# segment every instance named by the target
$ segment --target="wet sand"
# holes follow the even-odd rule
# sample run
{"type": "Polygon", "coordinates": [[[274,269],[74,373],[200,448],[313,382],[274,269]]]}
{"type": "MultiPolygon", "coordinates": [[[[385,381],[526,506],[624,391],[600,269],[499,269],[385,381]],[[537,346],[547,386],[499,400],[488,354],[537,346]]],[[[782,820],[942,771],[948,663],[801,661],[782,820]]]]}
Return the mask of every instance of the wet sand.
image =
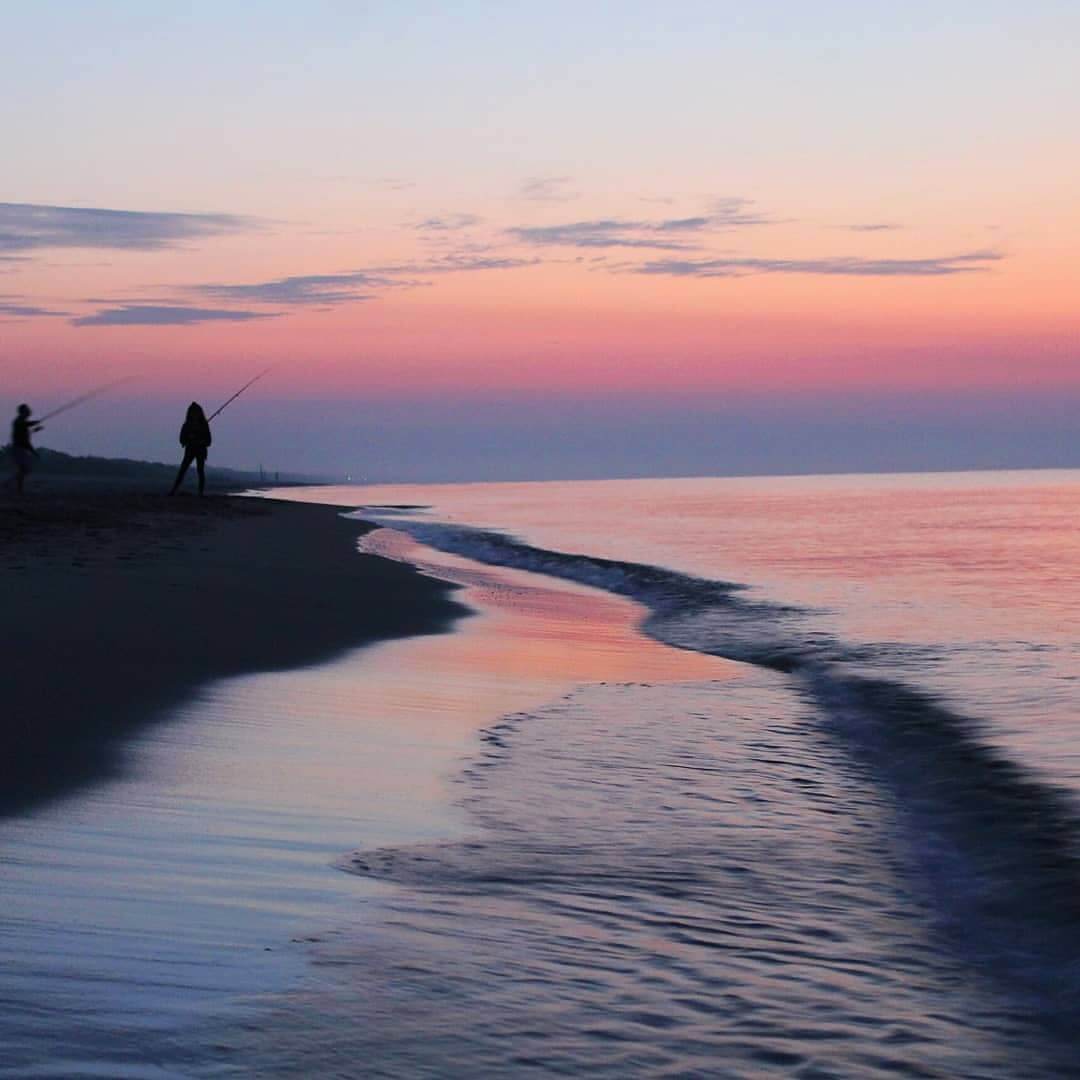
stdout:
{"type": "MultiPolygon", "coordinates": [[[[175,515],[190,543],[156,556],[147,536],[132,560],[151,580],[165,566],[234,566],[223,588],[300,576],[298,599],[334,619],[353,605],[383,637],[394,630],[399,639],[342,651],[327,662],[292,666],[299,653],[278,651],[269,625],[252,630],[247,643],[264,670],[275,655],[281,670],[210,679],[173,707],[152,712],[162,721],[128,727],[119,775],[74,789],[70,797],[0,821],[5,876],[0,931],[0,1077],[102,1075],[159,1076],[281,1075],[297,1060],[296,1075],[357,1075],[356,1063],[321,1069],[321,1054],[347,1052],[348,1039],[316,1047],[282,1022],[303,995],[339,1003],[338,968],[322,959],[327,943],[381,937],[391,886],[351,873],[350,851],[461,841],[477,830],[462,804],[463,774],[487,745],[478,732],[508,714],[558,700],[578,684],[607,680],[721,678],[734,674],[733,664],[659,645],[633,630],[644,609],[624,599],[521,572],[499,571],[425,551],[382,529],[362,539],[376,554],[355,553],[353,539],[362,528],[328,510],[243,500],[200,507],[196,499],[174,508],[151,505],[146,512],[175,515]],[[467,603],[474,616],[455,623],[454,633],[406,636],[406,621],[387,622],[386,607],[403,612],[409,596],[418,615],[467,603]],[[379,554],[405,560],[463,587],[452,601],[439,583],[379,554]],[[343,584],[353,563],[369,590],[356,599],[343,584]],[[288,533],[308,558],[290,564],[288,533]],[[401,586],[383,603],[374,580],[401,586]],[[348,566],[333,572],[339,545],[348,566]]],[[[102,521],[92,550],[114,558],[140,515],[124,511],[112,537],[102,521]]],[[[49,559],[72,558],[74,529],[49,559]]],[[[151,639],[134,643],[149,664],[156,646],[151,639]]]]}
{"type": "Polygon", "coordinates": [[[47,487],[22,498],[0,495],[0,572],[4,601],[0,638],[0,694],[5,716],[0,771],[0,813],[13,813],[117,772],[122,764],[125,741],[208,682],[224,676],[290,668],[328,659],[350,648],[374,641],[444,630],[467,610],[451,598],[451,587],[422,576],[406,566],[356,551],[356,539],[369,527],[342,518],[334,508],[223,496],[166,496],[84,482],[65,484],[53,478],[47,487]]]}

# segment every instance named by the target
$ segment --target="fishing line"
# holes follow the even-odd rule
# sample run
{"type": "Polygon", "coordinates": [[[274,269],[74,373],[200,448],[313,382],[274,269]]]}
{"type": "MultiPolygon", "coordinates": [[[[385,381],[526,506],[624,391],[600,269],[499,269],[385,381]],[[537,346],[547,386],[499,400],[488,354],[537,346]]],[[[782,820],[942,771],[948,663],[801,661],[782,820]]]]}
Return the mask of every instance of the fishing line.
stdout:
{"type": "Polygon", "coordinates": [[[123,384],[134,380],[138,376],[128,376],[95,388],[73,399],[34,421],[34,423],[41,424],[52,418],[123,384]]]}
{"type": "Polygon", "coordinates": [[[273,366],[261,372],[246,383],[207,418],[207,423],[218,415],[230,404],[251,386],[262,378],[272,370],[273,366]]]}

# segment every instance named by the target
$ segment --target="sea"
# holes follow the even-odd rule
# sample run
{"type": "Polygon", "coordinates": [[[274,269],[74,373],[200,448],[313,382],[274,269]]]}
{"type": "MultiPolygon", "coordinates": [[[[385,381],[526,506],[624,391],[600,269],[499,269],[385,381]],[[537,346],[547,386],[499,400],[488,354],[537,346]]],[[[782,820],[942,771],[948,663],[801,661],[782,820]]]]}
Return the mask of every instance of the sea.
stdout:
{"type": "Polygon", "coordinates": [[[376,525],[359,547],[455,584],[471,613],[447,633],[384,643],[304,671],[255,674],[211,685],[132,748],[126,775],[22,819],[0,823],[5,903],[0,919],[0,1076],[530,1077],[1080,1077],[1080,471],[1031,472],[635,480],[282,489],[275,496],[330,504],[376,525]]]}

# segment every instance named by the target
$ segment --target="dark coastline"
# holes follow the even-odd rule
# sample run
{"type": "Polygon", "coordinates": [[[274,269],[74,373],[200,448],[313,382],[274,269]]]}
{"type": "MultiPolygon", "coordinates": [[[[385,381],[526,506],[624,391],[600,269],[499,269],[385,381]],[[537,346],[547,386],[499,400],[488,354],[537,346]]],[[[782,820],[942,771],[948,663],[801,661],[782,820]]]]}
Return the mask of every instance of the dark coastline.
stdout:
{"type": "Polygon", "coordinates": [[[208,681],[233,675],[297,667],[323,661],[354,647],[405,636],[443,632],[468,610],[451,598],[453,587],[423,576],[404,565],[356,552],[355,539],[369,528],[329,507],[221,496],[202,498],[69,490],[0,503],[0,580],[4,581],[0,656],[3,749],[0,770],[0,816],[20,812],[112,775],[123,766],[123,745],[208,681]]]}

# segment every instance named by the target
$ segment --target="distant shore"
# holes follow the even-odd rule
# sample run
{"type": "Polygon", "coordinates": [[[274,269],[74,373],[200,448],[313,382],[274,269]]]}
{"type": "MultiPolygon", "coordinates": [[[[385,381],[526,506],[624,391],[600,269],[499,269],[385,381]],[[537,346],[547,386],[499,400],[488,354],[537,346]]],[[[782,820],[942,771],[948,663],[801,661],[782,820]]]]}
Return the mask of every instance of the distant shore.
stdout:
{"type": "MultiPolygon", "coordinates": [[[[77,482],[93,486],[105,483],[139,487],[145,490],[169,489],[176,474],[178,459],[170,463],[137,459],[74,455],[39,445],[33,467],[34,485],[38,490],[50,490],[77,482]]],[[[327,482],[327,478],[275,470],[245,470],[216,464],[212,458],[206,467],[207,485],[223,492],[265,486],[287,486],[327,482]]],[[[0,447],[0,476],[9,469],[9,447],[0,447]]]]}
{"type": "Polygon", "coordinates": [[[6,662],[0,667],[0,696],[5,716],[0,772],[0,814],[13,813],[120,769],[124,742],[209,680],[243,673],[288,668],[321,661],[349,648],[391,638],[442,631],[468,610],[451,598],[452,587],[425,577],[404,565],[357,552],[354,540],[368,528],[328,507],[224,496],[170,498],[122,485],[52,479],[48,486],[19,499],[7,493],[0,497],[0,570],[4,599],[0,645],[6,662]]]}

